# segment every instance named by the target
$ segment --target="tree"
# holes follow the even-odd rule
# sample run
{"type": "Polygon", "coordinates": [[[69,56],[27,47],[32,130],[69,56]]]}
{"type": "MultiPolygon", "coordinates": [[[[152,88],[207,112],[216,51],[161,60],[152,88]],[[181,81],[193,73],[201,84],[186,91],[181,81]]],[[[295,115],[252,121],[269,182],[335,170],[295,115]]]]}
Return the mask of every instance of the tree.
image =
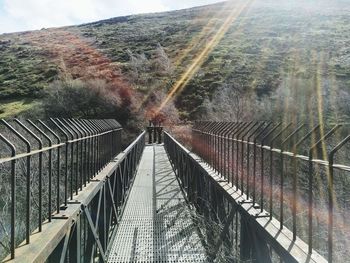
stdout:
{"type": "Polygon", "coordinates": [[[158,42],[157,48],[155,52],[154,66],[154,70],[159,74],[163,76],[167,76],[172,74],[173,72],[173,68],[170,60],[163,47],[158,42]]]}
{"type": "Polygon", "coordinates": [[[206,117],[212,120],[231,121],[241,121],[248,120],[254,117],[254,106],[256,99],[254,95],[247,93],[228,84],[225,84],[215,92],[212,100],[206,99],[203,104],[202,114],[206,115],[206,117]]]}
{"type": "Polygon", "coordinates": [[[129,65],[129,69],[128,72],[130,81],[137,85],[147,86],[152,80],[151,75],[149,74],[151,66],[151,62],[149,61],[144,53],[140,54],[134,54],[131,50],[127,50],[127,52],[130,58],[128,65],[129,65]]]}

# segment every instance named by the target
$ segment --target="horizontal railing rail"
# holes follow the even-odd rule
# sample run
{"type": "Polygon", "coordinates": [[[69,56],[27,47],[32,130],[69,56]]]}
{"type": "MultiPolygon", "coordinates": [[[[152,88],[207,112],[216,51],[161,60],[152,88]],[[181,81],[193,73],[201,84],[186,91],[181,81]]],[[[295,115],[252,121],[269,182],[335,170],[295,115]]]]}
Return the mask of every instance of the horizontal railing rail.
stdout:
{"type": "Polygon", "coordinates": [[[9,120],[0,119],[0,227],[0,258],[9,253],[11,259],[15,258],[15,250],[24,239],[26,244],[30,244],[33,231],[41,232],[45,222],[51,222],[54,217],[62,212],[74,198],[121,150],[122,145],[121,138],[122,129],[118,122],[113,120],[60,119],[40,120],[21,120],[17,119],[9,120]]]}
{"type": "MultiPolygon", "coordinates": [[[[267,209],[270,218],[276,216],[280,223],[280,229],[286,227],[290,228],[293,234],[293,241],[299,236],[307,242],[309,254],[315,246],[314,235],[327,232],[326,236],[317,240],[317,249],[332,262],[334,254],[334,230],[337,225],[334,220],[337,219],[337,223],[343,225],[343,218],[347,217],[348,209],[345,207],[348,199],[348,195],[350,163],[350,132],[349,125],[344,123],[331,125],[310,125],[302,123],[242,122],[218,122],[202,121],[194,124],[192,131],[192,150],[211,166],[225,180],[251,198],[254,205],[258,205],[261,211],[267,209]],[[343,208],[335,210],[335,203],[344,203],[343,208]],[[326,248],[322,243],[321,239],[327,240],[326,248]],[[303,222],[307,222],[306,226],[302,226],[303,222]],[[323,194],[328,198],[322,198],[323,194]]],[[[339,237],[344,233],[337,233],[339,237]]],[[[338,243],[342,243],[341,238],[338,243]]]]}
{"type": "MultiPolygon", "coordinates": [[[[205,233],[209,253],[213,260],[218,259],[219,251],[225,243],[226,250],[222,253],[225,259],[231,258],[233,262],[241,260],[257,260],[257,262],[325,262],[327,261],[314,250],[309,253],[307,244],[298,237],[294,238],[292,232],[285,228],[280,229],[280,222],[263,209],[246,194],[236,187],[231,185],[233,180],[229,182],[217,171],[207,163],[203,162],[201,158],[194,153],[186,149],[169,134],[165,131],[164,136],[164,144],[170,160],[177,176],[189,202],[194,206],[199,214],[199,218],[204,217],[205,221],[202,228],[205,233]],[[220,226],[215,227],[216,223],[220,226]]],[[[223,167],[221,172],[224,173],[223,167]]]]}
{"type": "Polygon", "coordinates": [[[16,257],[12,262],[106,262],[109,254],[129,195],[142,154],[145,144],[145,132],[143,132],[127,148],[112,159],[90,182],[85,188],[76,195],[72,201],[68,202],[67,208],[54,216],[51,223],[43,224],[43,231],[34,235],[31,244],[21,246],[16,249],[16,257]]]}

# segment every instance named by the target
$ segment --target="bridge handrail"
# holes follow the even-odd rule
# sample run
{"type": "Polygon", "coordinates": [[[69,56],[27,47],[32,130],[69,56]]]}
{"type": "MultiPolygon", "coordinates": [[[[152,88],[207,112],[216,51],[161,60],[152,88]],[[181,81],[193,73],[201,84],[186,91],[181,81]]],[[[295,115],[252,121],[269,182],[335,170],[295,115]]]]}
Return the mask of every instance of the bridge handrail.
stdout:
{"type": "Polygon", "coordinates": [[[119,221],[124,209],[125,204],[135,176],[145,143],[145,132],[142,132],[125,150],[114,156],[84,188],[69,202],[66,208],[53,216],[52,222],[43,225],[43,231],[32,236],[31,244],[22,243],[16,250],[16,256],[13,260],[10,256],[5,261],[14,262],[42,262],[46,261],[73,262],[77,261],[94,262],[98,259],[101,262],[105,262],[111,249],[112,242],[117,230],[119,221]],[[80,234],[83,230],[85,234],[80,234]]]}
{"type": "MultiPolygon", "coordinates": [[[[114,120],[98,120],[52,119],[44,121],[40,120],[8,120],[0,119],[0,149],[1,181],[4,187],[8,187],[10,194],[7,201],[9,205],[10,215],[4,214],[4,208],[1,212],[0,218],[10,217],[8,243],[1,239],[0,260],[4,252],[8,251],[12,260],[15,256],[15,249],[23,239],[21,232],[25,233],[25,243],[29,245],[33,230],[42,231],[42,227],[45,220],[49,221],[67,207],[67,202],[73,200],[73,193],[78,194],[88,182],[98,174],[116,154],[120,152],[122,147],[121,134],[122,128],[119,123],[114,120]],[[24,221],[24,227],[20,228],[20,220],[24,221]],[[92,135],[90,127],[96,130],[92,135]],[[72,133],[72,138],[68,138],[68,133],[72,133]],[[8,149],[12,150],[12,154],[8,155],[8,149]],[[23,192],[23,197],[18,194],[23,192]],[[21,214],[22,209],[26,214],[21,214]],[[103,122],[103,126],[98,125],[103,122]],[[14,147],[15,151],[10,148],[14,147]],[[84,125],[77,124],[84,123],[84,125]]],[[[2,199],[7,198],[2,195],[2,199]]]]}
{"type": "MultiPolygon", "coordinates": [[[[203,127],[217,126],[225,122],[198,121],[192,130],[194,144],[193,149],[198,154],[219,173],[221,177],[229,182],[235,175],[236,179],[239,173],[247,169],[246,180],[248,189],[251,177],[260,179],[260,184],[253,188],[252,198],[255,205],[257,201],[255,188],[260,191],[259,204],[262,211],[264,205],[269,205],[270,217],[272,217],[273,207],[280,206],[279,213],[280,229],[284,228],[284,209],[286,198],[284,192],[284,179],[286,175],[287,161],[294,162],[289,172],[292,177],[292,187],[290,199],[292,203],[291,215],[292,219],[293,239],[297,238],[297,180],[302,174],[296,167],[306,166],[307,179],[309,183],[306,193],[308,197],[306,208],[307,212],[308,230],[307,239],[309,254],[313,249],[313,218],[316,214],[313,203],[314,189],[313,183],[315,175],[314,166],[319,166],[326,171],[327,175],[326,185],[328,197],[328,221],[328,250],[326,254],[330,263],[333,259],[333,205],[335,198],[333,176],[334,170],[344,173],[349,177],[350,165],[346,163],[336,163],[331,153],[342,148],[344,161],[349,162],[344,151],[345,145],[349,145],[349,124],[344,123],[338,124],[319,124],[307,125],[303,123],[289,123],[282,125],[283,123],[274,124],[272,130],[267,129],[267,134],[262,134],[264,142],[251,142],[230,134],[223,136],[218,132],[211,133],[203,127]],[[279,202],[273,202],[272,197],[274,177],[279,177],[279,185],[275,186],[279,191],[279,202]],[[272,160],[277,157],[279,162],[278,174],[274,174],[276,169],[272,160]],[[203,152],[198,145],[203,145],[207,149],[211,149],[214,153],[203,152]],[[269,177],[268,189],[263,185],[264,177],[269,177]],[[266,201],[264,195],[265,190],[270,193],[270,198],[266,201]],[[238,152],[235,156],[227,155],[227,151],[238,152]],[[254,153],[249,153],[249,146],[254,145],[254,153]],[[231,176],[227,176],[227,169],[234,171],[231,176]],[[252,157],[254,159],[252,168],[249,161],[252,157]],[[220,141],[211,138],[211,137],[221,137],[220,141]],[[269,152],[268,156],[264,156],[264,152],[269,152]],[[229,158],[223,162],[221,158],[229,158]],[[242,154],[238,155],[239,147],[242,154]],[[269,164],[264,158],[270,159],[269,164]],[[238,142],[235,148],[233,142],[238,142]],[[255,149],[260,149],[258,154],[255,149]],[[239,141],[241,147],[237,146],[239,141]],[[340,144],[340,148],[335,147],[340,144]]],[[[251,122],[236,122],[236,125],[243,127],[243,131],[248,129],[251,122]]],[[[241,186],[243,186],[243,176],[241,176],[241,186]]],[[[252,195],[246,192],[248,196],[252,195]]]]}
{"type": "MultiPolygon", "coordinates": [[[[204,211],[214,209],[219,214],[224,213],[223,201],[219,201],[213,202],[217,198],[211,197],[211,191],[218,191],[214,196],[223,195],[232,204],[235,211],[239,211],[242,217],[249,218],[248,222],[252,221],[255,223],[250,223],[257,235],[264,238],[269,245],[281,258],[287,262],[327,262],[324,258],[314,250],[308,255],[308,245],[299,238],[293,239],[293,233],[289,230],[285,228],[281,229],[277,228],[280,224],[278,220],[274,218],[269,218],[267,211],[260,211],[260,207],[256,207],[252,200],[242,192],[237,187],[229,185],[227,181],[222,179],[219,172],[218,173],[198,156],[187,149],[173,137],[168,133],[164,131],[164,144],[170,160],[182,187],[190,203],[194,204],[200,214],[206,215],[210,215],[213,211],[204,211]],[[206,191],[202,187],[206,185],[212,185],[212,190],[206,191]],[[209,209],[206,204],[210,204],[209,209]],[[217,208],[221,206],[221,210],[217,208]]],[[[220,247],[225,235],[224,235],[216,242],[209,247],[215,247],[215,252],[220,247]]],[[[230,213],[226,222],[233,222],[230,213]]],[[[226,231],[227,223],[225,223],[223,233],[226,231]]],[[[251,244],[258,240],[249,240],[251,244]]],[[[260,262],[265,262],[262,257],[260,262]]],[[[260,238],[258,242],[263,243],[260,238]]],[[[260,248],[262,253],[264,249],[260,248]]],[[[221,222],[225,221],[224,217],[221,222]]]]}

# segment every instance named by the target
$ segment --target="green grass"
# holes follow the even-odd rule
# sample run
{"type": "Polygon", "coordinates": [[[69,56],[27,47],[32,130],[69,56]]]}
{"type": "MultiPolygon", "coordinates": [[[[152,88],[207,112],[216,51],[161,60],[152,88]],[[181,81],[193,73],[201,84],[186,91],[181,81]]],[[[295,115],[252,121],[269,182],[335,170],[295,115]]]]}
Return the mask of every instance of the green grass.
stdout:
{"type": "MultiPolygon", "coordinates": [[[[192,119],[197,117],[198,110],[205,99],[210,98],[215,90],[225,83],[233,83],[235,88],[249,91],[254,90],[259,97],[267,96],[281,84],[286,75],[292,73],[307,85],[315,76],[318,66],[322,67],[324,77],[335,77],[339,88],[349,90],[350,76],[350,7],[341,1],[335,1],[331,3],[310,1],[294,1],[287,5],[259,1],[237,19],[230,27],[224,37],[207,58],[200,70],[192,79],[178,97],[176,104],[182,115],[192,119]]],[[[64,30],[78,36],[97,52],[109,59],[111,65],[118,65],[125,77],[129,77],[130,67],[127,49],[134,53],[143,54],[152,62],[158,42],[163,46],[173,64],[193,42],[198,47],[190,51],[179,65],[175,67],[173,76],[159,76],[156,72],[148,71],[144,74],[154,82],[144,85],[137,84],[136,88],[144,93],[158,83],[162,89],[168,90],[186,69],[208,41],[209,34],[205,34],[204,42],[199,42],[197,38],[208,25],[210,17],[220,25],[231,10],[227,9],[220,13],[223,3],[214,5],[164,13],[140,15],[116,18],[103,21],[60,29],[52,29],[48,30],[48,37],[53,38],[59,30],[64,30]]],[[[45,31],[27,33],[0,35],[0,99],[22,100],[28,98],[41,100],[42,92],[50,82],[66,73],[62,69],[62,60],[52,58],[51,50],[35,45],[28,40],[29,35],[41,34],[45,31]]],[[[7,116],[17,114],[17,111],[11,112],[12,107],[5,107],[7,116]]],[[[56,42],[68,46],[72,43],[63,40],[56,42]]],[[[85,72],[85,66],[79,72],[85,72]]]]}
{"type": "Polygon", "coordinates": [[[15,100],[4,100],[0,101],[0,118],[6,118],[18,116],[27,112],[34,107],[38,105],[38,100],[29,99],[25,99],[19,100],[13,99],[15,100]]]}

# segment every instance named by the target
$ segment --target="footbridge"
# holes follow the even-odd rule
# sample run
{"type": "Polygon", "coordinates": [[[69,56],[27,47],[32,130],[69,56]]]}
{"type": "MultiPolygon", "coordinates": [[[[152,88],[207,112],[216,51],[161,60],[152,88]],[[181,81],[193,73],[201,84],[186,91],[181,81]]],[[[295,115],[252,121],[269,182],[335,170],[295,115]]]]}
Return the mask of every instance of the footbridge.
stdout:
{"type": "Polygon", "coordinates": [[[350,138],[346,124],[339,124],[329,126],[263,122],[197,122],[192,127],[183,128],[179,134],[176,130],[150,126],[123,150],[122,127],[114,120],[52,119],[45,121],[15,120],[1,120],[0,129],[0,207],[0,254],[5,262],[291,262],[342,262],[349,253],[347,243],[349,239],[346,220],[347,205],[340,202],[342,198],[348,198],[347,191],[336,194],[346,187],[350,167],[346,165],[350,138]]]}

